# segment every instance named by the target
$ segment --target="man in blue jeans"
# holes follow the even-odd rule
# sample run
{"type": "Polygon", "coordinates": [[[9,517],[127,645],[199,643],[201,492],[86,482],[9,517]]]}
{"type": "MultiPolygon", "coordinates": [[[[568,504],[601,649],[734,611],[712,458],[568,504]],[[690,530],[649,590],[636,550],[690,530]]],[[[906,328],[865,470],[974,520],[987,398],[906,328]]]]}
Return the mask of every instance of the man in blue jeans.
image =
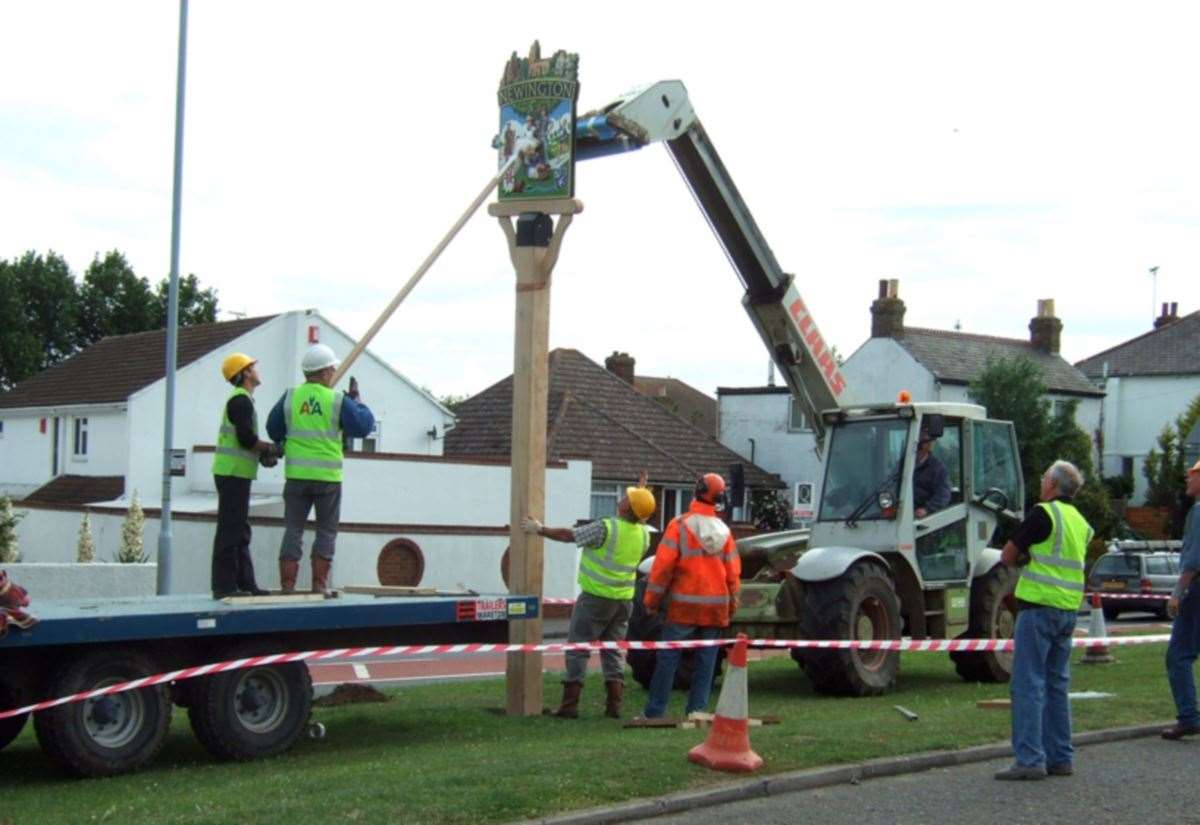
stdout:
{"type": "Polygon", "coordinates": [[[1048,776],[1069,776],[1074,772],[1069,697],[1071,641],[1085,589],[1084,566],[1087,546],[1094,532],[1071,501],[1084,482],[1078,469],[1067,461],[1056,461],[1041,477],[1040,501],[1002,550],[1002,564],[1023,567],[1015,592],[1019,612],[1014,633],[1014,667],[1011,682],[1013,765],[995,774],[996,780],[1040,780],[1048,776]]]}
{"type": "MultiPolygon", "coordinates": [[[[1197,711],[1196,691],[1193,674],[1193,665],[1200,650],[1200,599],[1191,585],[1200,569],[1200,527],[1197,523],[1196,508],[1194,503],[1187,522],[1180,560],[1180,576],[1168,603],[1168,612],[1174,619],[1166,656],[1167,677],[1177,710],[1177,723],[1161,733],[1162,739],[1177,740],[1200,733],[1200,715],[1197,711]]],[[[1200,460],[1187,471],[1186,494],[1193,499],[1200,495],[1200,460]]]]}

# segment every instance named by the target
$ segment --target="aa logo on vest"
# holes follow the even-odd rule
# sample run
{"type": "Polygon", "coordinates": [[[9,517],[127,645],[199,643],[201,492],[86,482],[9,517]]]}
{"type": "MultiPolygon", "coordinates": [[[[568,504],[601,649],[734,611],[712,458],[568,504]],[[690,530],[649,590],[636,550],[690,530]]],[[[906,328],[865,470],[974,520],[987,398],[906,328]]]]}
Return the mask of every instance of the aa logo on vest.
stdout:
{"type": "Polygon", "coordinates": [[[323,415],[323,412],[319,400],[314,397],[310,397],[309,399],[303,402],[299,410],[300,414],[323,415]]]}

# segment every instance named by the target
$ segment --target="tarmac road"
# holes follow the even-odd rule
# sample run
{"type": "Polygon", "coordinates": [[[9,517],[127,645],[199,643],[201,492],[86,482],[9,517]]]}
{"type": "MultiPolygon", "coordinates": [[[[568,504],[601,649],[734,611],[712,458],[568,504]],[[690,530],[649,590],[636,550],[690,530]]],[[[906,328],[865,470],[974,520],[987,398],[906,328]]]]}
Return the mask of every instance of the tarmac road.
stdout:
{"type": "Polygon", "coordinates": [[[1051,777],[1037,782],[999,782],[991,775],[1011,763],[1007,758],[817,789],[702,808],[641,821],[661,825],[727,825],[744,822],[759,825],[792,825],[813,821],[825,825],[923,825],[954,822],[1007,825],[1075,825],[1169,823],[1194,823],[1200,821],[1200,803],[1186,785],[1200,759],[1200,740],[1167,743],[1155,736],[1077,747],[1074,777],[1051,777]]]}

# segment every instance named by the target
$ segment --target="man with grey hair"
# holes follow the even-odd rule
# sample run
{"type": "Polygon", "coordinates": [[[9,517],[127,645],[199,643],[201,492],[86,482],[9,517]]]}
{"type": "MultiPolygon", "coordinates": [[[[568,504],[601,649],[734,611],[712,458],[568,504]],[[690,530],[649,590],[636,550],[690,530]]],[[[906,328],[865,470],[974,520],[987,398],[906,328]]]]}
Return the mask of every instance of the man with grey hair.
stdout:
{"type": "MultiPolygon", "coordinates": [[[[1177,740],[1200,733],[1200,715],[1198,711],[1193,666],[1200,649],[1200,601],[1193,583],[1200,568],[1200,526],[1197,522],[1196,505],[1194,503],[1187,524],[1179,563],[1180,575],[1168,604],[1168,612],[1174,619],[1166,656],[1167,677],[1177,711],[1177,724],[1161,732],[1162,739],[1177,740]]],[[[1194,499],[1200,495],[1200,460],[1187,471],[1186,495],[1194,499]]]]}
{"type": "Polygon", "coordinates": [[[1014,667],[1011,682],[1013,766],[994,774],[997,780],[1038,780],[1050,776],[1069,776],[1074,772],[1069,697],[1071,641],[1085,589],[1084,567],[1087,548],[1094,531],[1071,501],[1084,482],[1079,470],[1068,461],[1055,461],[1041,478],[1040,501],[1002,549],[1002,564],[1023,567],[1015,592],[1018,614],[1014,635],[1014,667]]]}

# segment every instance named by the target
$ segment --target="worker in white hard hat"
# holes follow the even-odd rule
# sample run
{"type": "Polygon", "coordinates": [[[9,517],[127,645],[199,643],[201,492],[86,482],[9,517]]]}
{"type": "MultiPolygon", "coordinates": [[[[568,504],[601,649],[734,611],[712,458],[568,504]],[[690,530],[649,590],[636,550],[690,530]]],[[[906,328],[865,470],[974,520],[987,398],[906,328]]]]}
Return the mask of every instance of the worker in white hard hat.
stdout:
{"type": "Polygon", "coordinates": [[[302,551],[304,525],[311,510],[316,510],[316,533],[311,552],[312,593],[331,593],[331,572],[340,514],[343,450],[343,438],[362,438],[368,436],[374,425],[373,413],[357,399],[356,383],[351,393],[336,391],[331,387],[339,361],[331,348],[323,344],[315,344],[303,356],[301,367],[306,381],[285,393],[268,416],[267,430],[271,439],[284,444],[285,472],[284,503],[285,529],[280,551],[281,590],[286,593],[295,591],[302,551]]]}
{"type": "Polygon", "coordinates": [[[224,379],[234,387],[223,408],[215,446],[212,469],[218,496],[217,526],[213,544],[211,572],[211,587],[214,600],[232,596],[265,595],[269,592],[257,586],[250,552],[249,500],[251,483],[256,479],[259,466],[273,467],[283,453],[277,445],[258,437],[258,420],[252,395],[261,382],[255,358],[236,351],[222,360],[221,369],[224,379]]]}
{"type": "MultiPolygon", "coordinates": [[[[522,524],[524,532],[577,546],[582,550],[577,573],[581,593],[573,606],[567,642],[620,641],[625,639],[632,610],[637,566],[650,546],[649,531],[645,523],[655,512],[656,503],[643,471],[636,486],[629,486],[618,503],[615,516],[597,520],[576,528],[552,528],[531,517],[524,517],[522,524]]],[[[578,708],[589,659],[589,650],[568,651],[565,657],[566,671],[563,681],[563,696],[559,706],[549,714],[566,720],[578,718],[578,708]]],[[[621,650],[603,650],[600,655],[605,684],[605,716],[620,719],[624,684],[624,666],[621,650]]]]}

